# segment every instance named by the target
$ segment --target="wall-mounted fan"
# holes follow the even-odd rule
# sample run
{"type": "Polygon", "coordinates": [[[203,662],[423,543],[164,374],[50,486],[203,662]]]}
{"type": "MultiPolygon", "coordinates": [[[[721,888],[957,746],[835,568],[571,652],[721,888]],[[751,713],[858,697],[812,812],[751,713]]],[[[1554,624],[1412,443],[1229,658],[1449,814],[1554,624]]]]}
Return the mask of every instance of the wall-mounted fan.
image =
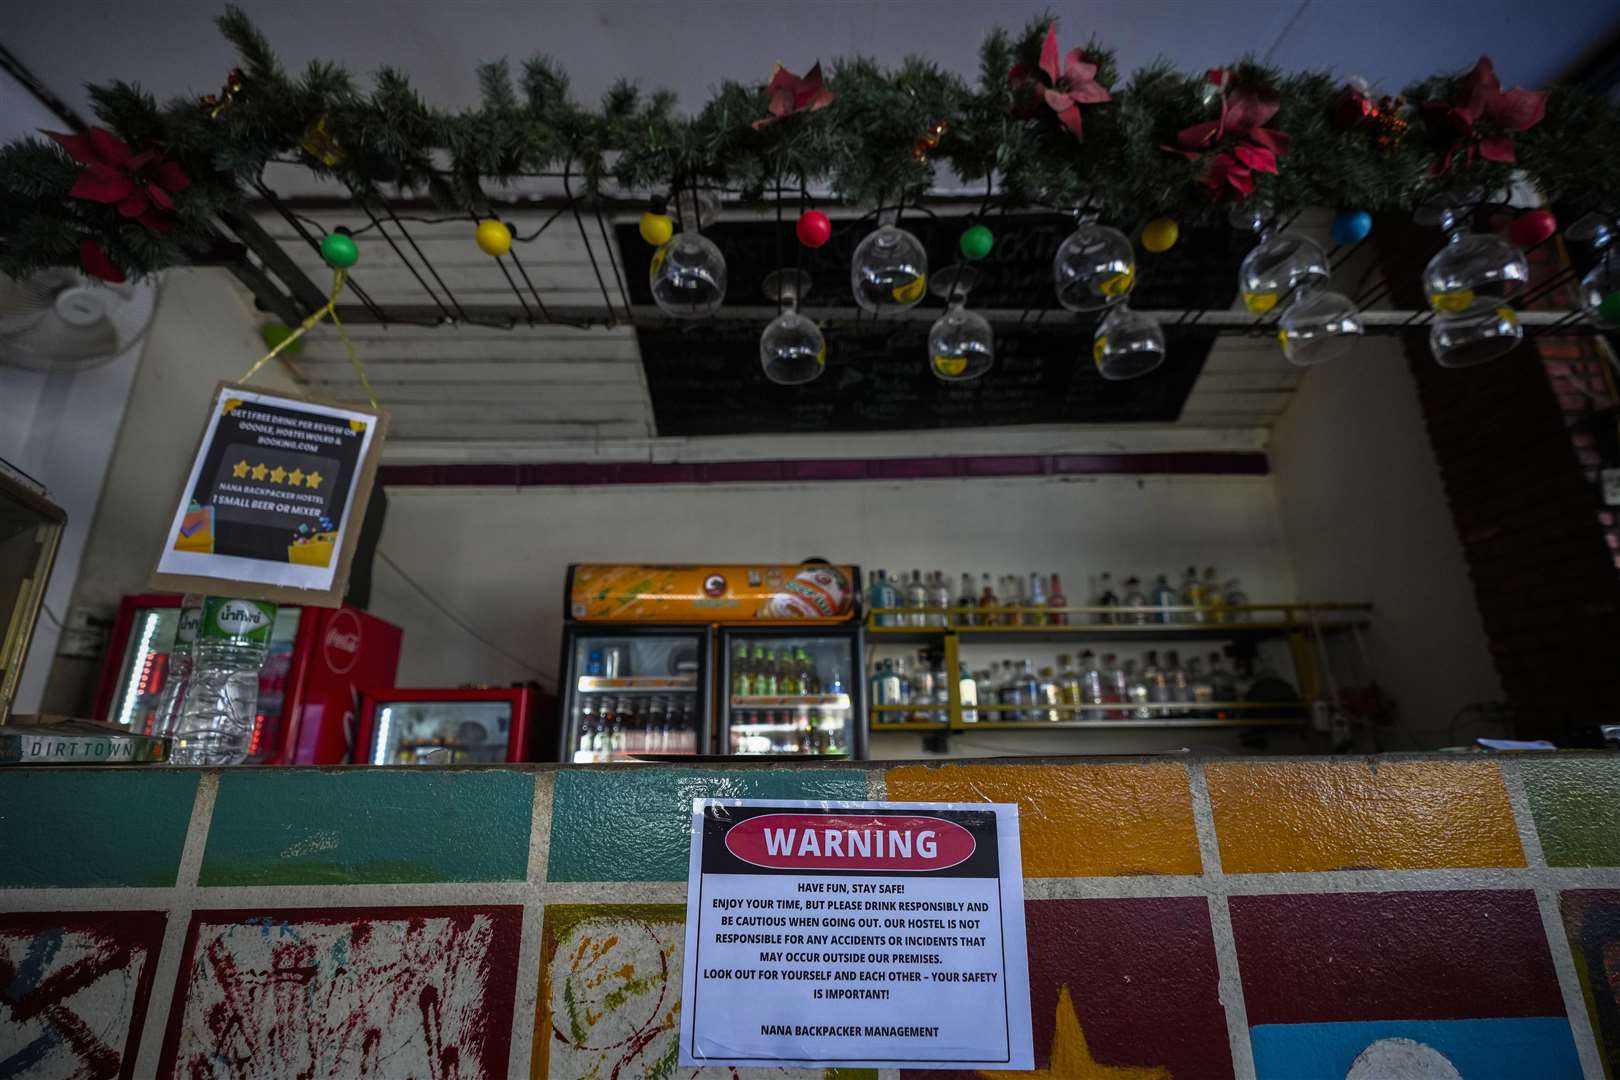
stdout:
{"type": "Polygon", "coordinates": [[[107,285],[69,269],[49,269],[18,279],[0,276],[0,363],[42,372],[75,371],[105,364],[140,340],[152,320],[157,290],[152,282],[107,285]]]}

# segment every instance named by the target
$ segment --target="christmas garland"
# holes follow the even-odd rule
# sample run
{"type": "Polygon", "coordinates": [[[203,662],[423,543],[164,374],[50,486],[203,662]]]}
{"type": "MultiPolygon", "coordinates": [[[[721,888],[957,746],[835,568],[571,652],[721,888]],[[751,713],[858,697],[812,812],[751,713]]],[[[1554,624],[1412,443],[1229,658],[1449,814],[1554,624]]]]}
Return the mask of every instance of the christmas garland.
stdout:
{"type": "Polygon", "coordinates": [[[745,199],[824,186],[845,200],[866,205],[924,201],[943,168],[1005,207],[1094,205],[1109,220],[1214,218],[1231,202],[1254,199],[1281,210],[1307,206],[1370,211],[1412,208],[1437,192],[1478,200],[1523,176],[1562,204],[1611,212],[1620,200],[1620,106],[1578,90],[1502,90],[1488,59],[1467,73],[1434,77],[1386,99],[1320,71],[1289,74],[1249,61],[1193,76],[1156,64],[1123,78],[1108,47],[1094,41],[1060,56],[1054,23],[1042,18],[1018,34],[990,32],[973,82],[916,58],[888,71],[865,59],[841,60],[800,77],[780,67],[765,86],[726,82],[695,115],[678,115],[671,94],[647,94],[621,79],[594,110],[571,99],[565,74],[545,58],[530,60],[515,77],[505,61],[480,68],[480,107],[454,114],[424,104],[403,72],[384,68],[366,91],[340,66],[319,62],[290,75],[243,12],[230,7],[217,23],[241,58],[218,95],[159,103],[123,81],[90,87],[98,127],[84,134],[17,141],[0,149],[0,270],[16,274],[47,265],[75,264],[110,281],[184,263],[210,247],[215,215],[248,202],[267,163],[291,160],[373,199],[397,192],[423,193],[457,211],[487,206],[486,186],[527,174],[564,171],[589,198],[616,184],[621,191],[661,194],[694,187],[721,188],[745,199]]]}

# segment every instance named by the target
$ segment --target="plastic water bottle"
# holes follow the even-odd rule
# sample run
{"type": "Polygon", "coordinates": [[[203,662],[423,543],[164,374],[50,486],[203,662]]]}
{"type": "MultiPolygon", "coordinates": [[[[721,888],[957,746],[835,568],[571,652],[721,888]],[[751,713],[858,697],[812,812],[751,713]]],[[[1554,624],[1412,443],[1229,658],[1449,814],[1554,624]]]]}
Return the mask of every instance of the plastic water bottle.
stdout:
{"type": "Polygon", "coordinates": [[[190,684],[194,655],[194,646],[201,617],[201,610],[204,599],[201,595],[187,594],[182,601],[174,645],[170,652],[166,680],[157,710],[151,734],[160,737],[172,736],[177,728],[190,684]]]}
{"type": "Polygon", "coordinates": [[[264,601],[210,597],[205,600],[193,652],[194,657],[185,704],[174,734],[170,757],[172,764],[213,766],[239,764],[246,758],[255,719],[260,669],[267,654],[276,614],[276,605],[264,601]]]}

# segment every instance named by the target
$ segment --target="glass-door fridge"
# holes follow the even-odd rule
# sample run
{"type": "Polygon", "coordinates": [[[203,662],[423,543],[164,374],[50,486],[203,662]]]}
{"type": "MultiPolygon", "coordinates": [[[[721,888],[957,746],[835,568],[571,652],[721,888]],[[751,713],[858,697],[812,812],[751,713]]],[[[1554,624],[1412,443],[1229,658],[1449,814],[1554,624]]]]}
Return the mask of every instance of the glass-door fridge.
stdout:
{"type": "Polygon", "coordinates": [[[722,683],[728,690],[721,701],[719,735],[721,753],[744,756],[786,755],[864,758],[866,750],[860,627],[788,630],[722,627],[719,651],[723,658],[722,683]]]}
{"type": "Polygon", "coordinates": [[[584,763],[666,756],[708,754],[711,740],[710,676],[713,636],[708,627],[570,627],[565,630],[563,668],[565,672],[563,760],[584,763]]]}
{"type": "Polygon", "coordinates": [[[537,692],[525,687],[500,688],[422,689],[397,688],[368,694],[363,698],[354,761],[359,764],[392,765],[446,765],[497,764],[532,760],[532,739],[536,728],[537,692]]]}

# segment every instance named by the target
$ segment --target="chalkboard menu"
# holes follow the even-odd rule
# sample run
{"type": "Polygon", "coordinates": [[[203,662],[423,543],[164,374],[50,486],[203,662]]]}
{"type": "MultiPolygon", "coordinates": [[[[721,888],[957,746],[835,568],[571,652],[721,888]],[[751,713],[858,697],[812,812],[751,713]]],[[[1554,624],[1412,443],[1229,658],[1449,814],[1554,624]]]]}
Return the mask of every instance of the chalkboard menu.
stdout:
{"type": "MultiPolygon", "coordinates": [[[[997,242],[968,301],[971,309],[1021,312],[997,324],[994,370],[970,383],[945,383],[931,374],[925,353],[929,321],[855,319],[848,267],[854,247],[873,226],[873,221],[835,220],[833,239],[820,250],[804,250],[792,235],[792,216],[782,222],[720,222],[704,231],[727,256],[729,306],[770,306],[760,287],[765,275],[779,266],[797,267],[812,275],[813,290],[801,310],[821,323],[828,342],[828,370],[813,383],[782,387],[764,378],[757,353],[764,320],[717,317],[699,322],[659,321],[638,325],[638,339],[659,435],[668,436],[837,431],[866,431],[1069,423],[1165,423],[1176,419],[1215,339],[1208,331],[1172,332],[1166,364],[1145,378],[1119,383],[1102,380],[1090,358],[1096,321],[1061,310],[1052,289],[1051,263],[1060,243],[1075,228],[1071,217],[1052,214],[990,218],[997,242]]],[[[1162,255],[1140,255],[1133,305],[1144,308],[1228,308],[1235,297],[1237,267],[1254,238],[1222,229],[1187,229],[1177,247],[1162,255]]],[[[914,215],[901,222],[924,242],[935,271],[956,261],[955,246],[965,221],[914,215]]],[[[652,254],[632,224],[617,231],[625,266],[643,267],[652,254]]],[[[633,304],[651,305],[646,272],[632,269],[626,280],[633,304]]],[[[923,304],[943,314],[943,301],[930,296],[923,304]]]]}

